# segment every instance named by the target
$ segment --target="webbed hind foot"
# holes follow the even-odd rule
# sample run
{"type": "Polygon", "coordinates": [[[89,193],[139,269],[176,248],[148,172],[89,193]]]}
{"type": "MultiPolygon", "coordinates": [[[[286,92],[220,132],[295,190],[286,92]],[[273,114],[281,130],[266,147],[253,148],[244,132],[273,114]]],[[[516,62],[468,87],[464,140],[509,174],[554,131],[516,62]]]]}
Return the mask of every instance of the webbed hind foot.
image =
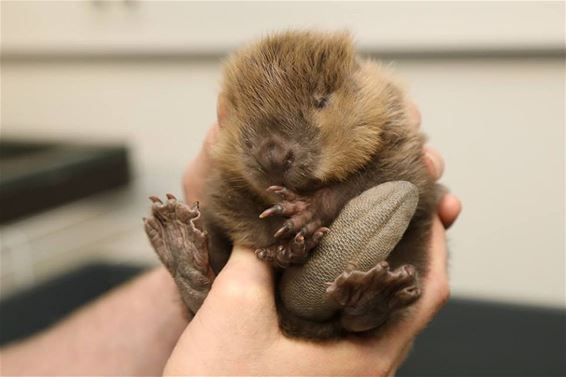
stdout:
{"type": "Polygon", "coordinates": [[[384,261],[378,264],[367,272],[359,271],[346,271],[336,278],[327,288],[327,292],[343,308],[340,320],[344,329],[354,332],[359,332],[377,328],[389,318],[391,313],[409,305],[420,297],[421,292],[417,284],[415,268],[411,265],[404,265],[391,272],[388,263],[384,261]]]}
{"type": "Polygon", "coordinates": [[[180,291],[182,298],[186,305],[193,314],[198,310],[208,293],[214,279],[214,274],[209,264],[208,243],[207,233],[203,230],[200,220],[200,213],[197,202],[190,206],[178,201],[173,195],[168,194],[166,204],[156,197],[150,198],[153,203],[151,209],[153,217],[144,219],[145,230],[152,245],[159,257],[174,279],[180,291]]]}

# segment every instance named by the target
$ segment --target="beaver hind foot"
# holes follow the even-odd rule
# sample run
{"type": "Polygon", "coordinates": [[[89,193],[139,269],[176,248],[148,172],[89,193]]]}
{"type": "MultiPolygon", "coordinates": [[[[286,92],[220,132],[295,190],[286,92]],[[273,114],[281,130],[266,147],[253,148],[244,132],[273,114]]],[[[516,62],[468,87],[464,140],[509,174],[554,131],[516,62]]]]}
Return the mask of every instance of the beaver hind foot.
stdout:
{"type": "Polygon", "coordinates": [[[392,312],[410,305],[420,297],[421,292],[417,284],[417,275],[416,270],[412,265],[406,264],[392,271],[385,260],[366,272],[354,270],[345,271],[334,280],[327,288],[327,294],[333,298],[342,308],[340,319],[341,325],[345,330],[353,332],[361,332],[381,326],[390,316],[392,312]]]}
{"type": "Polygon", "coordinates": [[[193,316],[199,308],[210,290],[214,278],[214,274],[209,264],[208,241],[207,233],[203,229],[200,219],[201,215],[197,203],[190,206],[177,200],[173,195],[167,194],[168,199],[165,204],[158,198],[154,196],[149,198],[153,203],[151,208],[152,216],[144,219],[145,230],[152,245],[160,259],[174,279],[180,291],[182,299],[193,316]]]}

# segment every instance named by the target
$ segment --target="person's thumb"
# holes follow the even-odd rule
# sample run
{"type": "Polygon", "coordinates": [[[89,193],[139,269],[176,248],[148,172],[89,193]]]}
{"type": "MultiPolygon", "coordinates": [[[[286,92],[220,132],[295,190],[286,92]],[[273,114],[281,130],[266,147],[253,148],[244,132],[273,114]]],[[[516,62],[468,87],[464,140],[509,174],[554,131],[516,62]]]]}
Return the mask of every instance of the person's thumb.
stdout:
{"type": "Polygon", "coordinates": [[[268,264],[258,259],[253,251],[239,246],[235,246],[227,263],[218,275],[206,300],[200,310],[204,310],[222,308],[225,319],[237,321],[239,327],[248,324],[256,329],[260,326],[264,327],[277,328],[277,317],[274,294],[273,268],[268,264]]]}

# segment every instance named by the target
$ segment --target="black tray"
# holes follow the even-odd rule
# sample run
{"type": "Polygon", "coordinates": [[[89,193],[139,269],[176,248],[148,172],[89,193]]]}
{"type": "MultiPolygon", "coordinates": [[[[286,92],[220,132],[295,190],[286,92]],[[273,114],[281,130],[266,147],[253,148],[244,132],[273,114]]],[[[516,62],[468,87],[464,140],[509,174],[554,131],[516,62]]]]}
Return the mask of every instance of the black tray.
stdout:
{"type": "Polygon", "coordinates": [[[131,177],[128,159],[128,149],[124,146],[85,145],[62,143],[45,143],[16,140],[0,140],[0,224],[96,193],[127,184],[131,177]]]}

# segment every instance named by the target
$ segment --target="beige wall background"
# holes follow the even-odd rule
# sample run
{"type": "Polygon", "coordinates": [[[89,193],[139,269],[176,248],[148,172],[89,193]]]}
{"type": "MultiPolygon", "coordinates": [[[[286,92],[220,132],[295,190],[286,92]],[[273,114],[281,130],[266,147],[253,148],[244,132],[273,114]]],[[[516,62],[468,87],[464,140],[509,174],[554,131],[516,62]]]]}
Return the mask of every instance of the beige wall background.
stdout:
{"type": "MultiPolygon", "coordinates": [[[[93,210],[81,207],[80,212],[56,212],[62,227],[48,230],[41,218],[11,225],[0,234],[23,234],[46,262],[46,251],[63,249],[74,258],[87,250],[101,257],[123,253],[134,260],[151,254],[138,221],[146,206],[144,196],[166,190],[180,194],[180,178],[185,164],[197,151],[206,129],[214,119],[222,56],[237,46],[269,31],[292,27],[351,28],[363,53],[389,60],[406,81],[423,114],[423,125],[432,145],[441,150],[447,163],[444,181],[465,203],[461,219],[449,233],[451,252],[451,279],[454,295],[549,306],[565,305],[564,180],[565,71],[564,56],[564,4],[560,2],[460,3],[435,2],[401,3],[257,3],[93,2],[7,2],[2,2],[1,137],[51,138],[84,141],[123,141],[131,145],[137,178],[134,198],[119,198],[97,223],[101,233],[114,229],[109,242],[90,241],[88,232],[68,232],[72,216],[93,210]],[[136,210],[116,212],[124,205],[136,210]],[[118,220],[124,232],[116,234],[118,220]],[[58,242],[46,243],[48,237],[58,242]]],[[[3,263],[3,275],[18,275],[13,270],[22,265],[23,243],[4,244],[3,263]]],[[[38,253],[30,253],[31,264],[38,253]]],[[[44,267],[58,264],[42,262],[44,267]]]]}

